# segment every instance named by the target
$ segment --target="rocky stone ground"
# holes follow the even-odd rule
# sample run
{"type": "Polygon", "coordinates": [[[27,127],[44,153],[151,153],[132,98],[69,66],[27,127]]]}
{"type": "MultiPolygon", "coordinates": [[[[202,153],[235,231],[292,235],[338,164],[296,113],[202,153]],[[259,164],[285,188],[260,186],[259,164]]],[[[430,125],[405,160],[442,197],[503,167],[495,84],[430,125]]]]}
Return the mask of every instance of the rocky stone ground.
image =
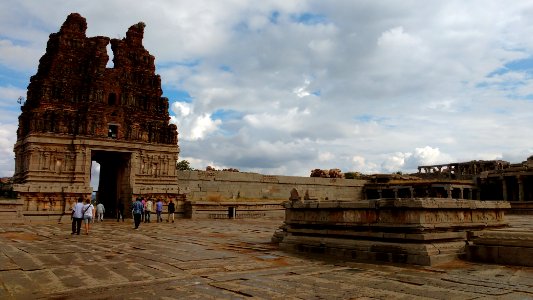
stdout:
{"type": "MultiPolygon", "coordinates": [[[[333,261],[281,252],[269,239],[281,223],[281,219],[262,220],[178,220],[174,223],[157,223],[141,224],[140,229],[134,231],[131,219],[120,223],[110,220],[94,224],[89,235],[70,235],[70,223],[47,225],[0,226],[0,299],[237,299],[253,297],[259,299],[517,299],[533,299],[533,268],[482,264],[459,261],[435,267],[426,267],[333,261]]],[[[531,229],[530,217],[511,217],[512,222],[531,229]]]]}

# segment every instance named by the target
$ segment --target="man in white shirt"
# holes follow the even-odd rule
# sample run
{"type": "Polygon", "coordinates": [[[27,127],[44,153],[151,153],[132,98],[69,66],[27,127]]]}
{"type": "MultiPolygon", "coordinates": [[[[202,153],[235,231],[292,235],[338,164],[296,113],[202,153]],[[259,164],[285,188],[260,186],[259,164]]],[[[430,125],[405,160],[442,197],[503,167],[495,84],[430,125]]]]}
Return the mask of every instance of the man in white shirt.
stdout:
{"type": "Polygon", "coordinates": [[[148,222],[149,224],[150,220],[150,216],[153,206],[153,202],[151,198],[150,198],[146,201],[145,206],[145,223],[148,222]]]}
{"type": "Polygon", "coordinates": [[[101,202],[97,204],[96,209],[97,220],[102,223],[104,215],[105,211],[105,207],[104,206],[101,202]]]}
{"type": "Polygon", "coordinates": [[[75,234],[79,235],[80,234],[82,219],[83,221],[83,198],[79,197],[76,204],[73,206],[72,211],[72,235],[75,234]]]}

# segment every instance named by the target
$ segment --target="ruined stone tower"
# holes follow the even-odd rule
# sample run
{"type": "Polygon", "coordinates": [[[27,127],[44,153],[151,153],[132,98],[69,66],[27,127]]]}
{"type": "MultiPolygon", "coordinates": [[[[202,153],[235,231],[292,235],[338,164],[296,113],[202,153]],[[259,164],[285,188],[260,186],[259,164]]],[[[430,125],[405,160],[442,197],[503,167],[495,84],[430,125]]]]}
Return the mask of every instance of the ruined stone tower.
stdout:
{"type": "Polygon", "coordinates": [[[145,24],[141,22],[130,27],[124,39],[112,39],[102,36],[86,37],[86,19],[76,13],[69,15],[59,31],[50,35],[45,54],[41,57],[37,74],[31,77],[26,100],[22,107],[14,150],[16,158],[14,188],[24,202],[24,219],[29,220],[53,221],[70,209],[70,204],[80,196],[87,197],[93,192],[90,183],[92,161],[100,163],[99,198],[109,211],[113,211],[120,200],[128,207],[132,198],[142,194],[169,199],[178,194],[176,168],[179,149],[177,142],[177,126],[169,124],[168,99],[162,96],[160,76],[155,74],[154,58],[142,45],[145,24]],[[110,43],[114,55],[112,68],[105,67],[109,60],[106,47],[110,43]]]}

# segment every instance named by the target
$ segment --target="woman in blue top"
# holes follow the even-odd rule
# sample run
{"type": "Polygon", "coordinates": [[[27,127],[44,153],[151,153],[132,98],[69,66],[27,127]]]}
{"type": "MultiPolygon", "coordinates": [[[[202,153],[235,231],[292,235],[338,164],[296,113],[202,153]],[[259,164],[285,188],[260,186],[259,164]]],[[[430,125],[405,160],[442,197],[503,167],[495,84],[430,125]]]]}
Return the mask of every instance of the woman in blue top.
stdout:
{"type": "Polygon", "coordinates": [[[163,203],[161,199],[162,198],[159,198],[157,203],[156,204],[157,221],[158,222],[162,222],[162,216],[161,216],[163,208],[163,203]]]}

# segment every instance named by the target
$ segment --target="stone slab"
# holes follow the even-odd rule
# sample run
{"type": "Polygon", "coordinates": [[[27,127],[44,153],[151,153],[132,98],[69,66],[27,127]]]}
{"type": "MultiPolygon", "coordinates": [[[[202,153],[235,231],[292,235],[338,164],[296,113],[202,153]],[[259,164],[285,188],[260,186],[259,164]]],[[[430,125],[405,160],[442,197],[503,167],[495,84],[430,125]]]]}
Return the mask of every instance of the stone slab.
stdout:
{"type": "MultiPolygon", "coordinates": [[[[424,267],[400,264],[370,264],[366,262],[349,262],[345,260],[284,252],[270,242],[271,233],[283,222],[283,218],[263,220],[179,220],[174,223],[144,223],[134,231],[131,218],[124,223],[110,220],[94,224],[89,235],[70,236],[70,224],[0,226],[0,253],[26,253],[41,270],[23,270],[23,261],[12,261],[18,268],[0,271],[0,299],[190,299],[240,299],[253,297],[267,299],[348,299],[352,298],[371,299],[528,299],[533,293],[533,268],[455,261],[436,267],[424,267]]],[[[527,225],[529,220],[519,219],[518,223],[527,225]]],[[[511,226],[510,230],[519,230],[511,226]]]]}

